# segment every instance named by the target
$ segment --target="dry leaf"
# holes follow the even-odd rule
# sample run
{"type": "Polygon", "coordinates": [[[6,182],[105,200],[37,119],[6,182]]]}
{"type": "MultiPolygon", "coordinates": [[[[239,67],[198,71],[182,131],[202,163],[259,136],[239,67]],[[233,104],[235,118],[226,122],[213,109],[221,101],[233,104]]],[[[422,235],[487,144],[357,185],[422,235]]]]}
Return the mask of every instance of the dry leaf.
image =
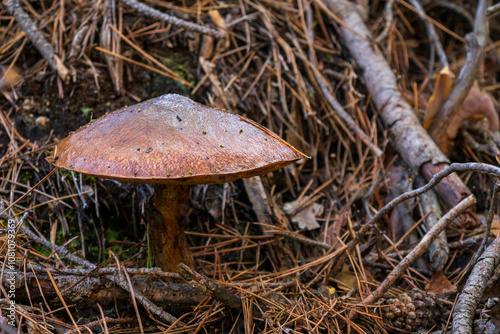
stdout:
{"type": "MultiPolygon", "coordinates": [[[[316,220],[316,216],[321,214],[323,211],[323,206],[314,202],[313,204],[299,211],[290,218],[291,222],[298,224],[300,230],[301,229],[313,230],[320,227],[319,223],[316,220]]],[[[285,212],[295,206],[295,202],[289,202],[284,204],[284,208],[285,212]]]]}
{"type": "Polygon", "coordinates": [[[356,277],[353,272],[350,271],[348,265],[344,264],[341,271],[335,276],[335,279],[341,282],[347,286],[351,288],[358,289],[358,282],[356,277]]]}
{"type": "Polygon", "coordinates": [[[221,39],[218,40],[216,49],[220,53],[224,52],[229,49],[230,43],[228,38],[227,37],[227,28],[226,23],[224,19],[217,10],[209,10],[209,12],[208,13],[214,23],[218,28],[218,31],[222,33],[225,37],[221,39]]]}
{"type": "Polygon", "coordinates": [[[432,275],[431,280],[424,289],[428,292],[431,292],[435,294],[440,298],[444,298],[456,292],[457,291],[457,287],[451,283],[443,273],[440,271],[438,272],[433,272],[432,275]]]}
{"type": "Polygon", "coordinates": [[[339,242],[339,237],[341,229],[346,223],[345,215],[334,214],[336,215],[326,230],[321,233],[318,239],[334,247],[340,247],[339,242]]]}
{"type": "Polygon", "coordinates": [[[435,89],[429,101],[427,109],[425,114],[424,119],[423,125],[425,129],[428,129],[437,114],[442,107],[452,90],[454,82],[455,75],[450,71],[448,65],[442,69],[438,75],[437,80],[435,84],[435,89]]]}
{"type": "Polygon", "coordinates": [[[476,81],[463,102],[459,110],[451,122],[446,131],[447,137],[452,140],[457,136],[460,127],[469,119],[486,118],[490,121],[490,129],[495,132],[499,127],[499,118],[497,113],[491,96],[485,92],[481,92],[476,81]]]}
{"type": "Polygon", "coordinates": [[[15,68],[9,68],[4,66],[0,66],[0,90],[5,90],[17,84],[22,81],[22,77],[20,76],[15,68]]]}

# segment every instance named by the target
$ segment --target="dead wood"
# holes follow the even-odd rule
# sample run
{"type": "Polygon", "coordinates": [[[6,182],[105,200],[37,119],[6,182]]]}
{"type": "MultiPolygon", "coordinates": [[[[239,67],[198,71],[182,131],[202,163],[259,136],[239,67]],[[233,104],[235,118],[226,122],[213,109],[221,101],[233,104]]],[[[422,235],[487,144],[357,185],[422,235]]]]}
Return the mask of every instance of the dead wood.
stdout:
{"type": "Polygon", "coordinates": [[[369,230],[376,226],[383,216],[387,214],[399,204],[407,200],[418,196],[438,186],[441,181],[451,174],[460,171],[474,171],[491,175],[492,176],[500,177],[500,168],[491,165],[479,163],[467,163],[461,164],[457,163],[453,163],[433,176],[426,185],[411,191],[406,192],[394,199],[379,210],[369,221],[369,222],[362,226],[347,246],[347,252],[343,252],[336,260],[332,273],[335,274],[339,272],[343,265],[345,260],[348,256],[348,252],[353,251],[355,247],[359,244],[369,230]]]}
{"type": "MultiPolygon", "coordinates": [[[[28,265],[26,274],[18,271],[14,273],[15,277],[16,297],[17,302],[25,301],[37,303],[45,300],[53,300],[60,305],[56,289],[60,290],[67,301],[73,303],[94,301],[103,304],[113,303],[115,299],[121,302],[130,301],[131,296],[129,292],[114,284],[105,277],[89,277],[83,278],[77,275],[53,275],[56,286],[54,286],[46,273],[34,273],[30,271],[30,265],[28,265]]],[[[176,313],[188,310],[202,301],[205,296],[198,290],[186,284],[155,281],[145,277],[133,277],[132,282],[135,293],[141,293],[152,302],[161,306],[168,306],[169,311],[176,313]]],[[[9,275],[3,275],[3,286],[10,286],[9,275]]]]}
{"type": "Polygon", "coordinates": [[[473,332],[472,329],[473,320],[476,310],[477,305],[481,297],[489,279],[490,279],[494,271],[500,264],[500,250],[498,239],[491,243],[474,267],[462,291],[455,307],[455,311],[453,314],[452,328],[450,333],[455,334],[464,333],[469,334],[473,332]]]}
{"type": "MultiPolygon", "coordinates": [[[[429,39],[432,44],[431,52],[435,51],[437,54],[441,63],[441,67],[445,67],[449,65],[446,54],[441,43],[438,35],[437,34],[433,24],[428,20],[426,18],[424,9],[421,4],[419,0],[410,0],[410,3],[414,6],[417,11],[419,11],[419,15],[420,19],[424,22],[427,33],[429,39]]],[[[429,67],[430,73],[432,73],[432,69],[431,66],[429,67]]],[[[431,55],[431,59],[433,59],[433,55],[431,55]]]]}
{"type": "Polygon", "coordinates": [[[466,35],[465,37],[467,45],[466,62],[462,68],[453,89],[445,103],[436,116],[434,121],[430,126],[429,131],[432,137],[437,143],[441,144],[446,135],[445,130],[449,127],[460,108],[461,104],[467,96],[473,84],[484,57],[484,51],[489,33],[488,24],[486,17],[486,11],[491,1],[483,0],[479,0],[474,23],[474,32],[466,35]]]}
{"type": "Polygon", "coordinates": [[[223,32],[219,31],[190,22],[184,20],[161,12],[142,3],[138,2],[134,0],[121,0],[121,1],[141,14],[145,15],[157,20],[163,21],[187,30],[199,33],[204,34],[217,38],[222,39],[227,36],[223,32]]]}
{"type": "Polygon", "coordinates": [[[22,8],[19,0],[7,0],[7,8],[10,14],[13,15],[17,22],[22,28],[26,35],[43,56],[53,70],[57,71],[60,78],[66,83],[69,79],[69,70],[64,65],[60,58],[56,55],[51,45],[41,33],[36,25],[22,8]]]}
{"type": "Polygon", "coordinates": [[[496,4],[492,6],[488,8],[487,7],[486,15],[489,16],[490,16],[498,12],[499,10],[500,12],[500,4],[496,4]]]}
{"type": "Polygon", "coordinates": [[[463,200],[455,207],[446,213],[432,229],[427,232],[420,242],[393,270],[379,286],[365,299],[364,303],[367,305],[371,305],[377,302],[388,290],[405,272],[411,265],[427,251],[432,243],[447,226],[462,213],[471,208],[476,204],[475,196],[471,195],[463,200]]]}
{"type": "Polygon", "coordinates": [[[256,176],[251,178],[243,179],[244,186],[250,201],[250,202],[259,222],[265,226],[270,226],[274,225],[271,218],[272,214],[272,210],[269,204],[268,197],[265,190],[261,180],[260,176],[256,176]]]}
{"type": "MultiPolygon", "coordinates": [[[[190,285],[204,293],[206,295],[219,301],[233,309],[241,312],[243,309],[242,299],[221,284],[210,279],[204,275],[197,272],[191,268],[181,263],[178,267],[179,272],[186,280],[190,285]]],[[[253,307],[254,315],[260,316],[260,313],[256,307],[253,307]]]]}
{"type": "MultiPolygon", "coordinates": [[[[432,190],[419,196],[422,215],[422,217],[426,217],[424,221],[427,230],[429,230],[438,223],[442,216],[442,211],[435,192],[432,190]]],[[[448,260],[449,249],[446,236],[446,232],[442,231],[429,248],[428,254],[429,264],[433,271],[442,271],[448,260]]],[[[416,181],[418,186],[424,186],[423,179],[419,177],[416,181]]]]}
{"type": "MultiPolygon", "coordinates": [[[[397,151],[410,167],[419,171],[424,169],[424,175],[428,179],[437,173],[441,165],[446,166],[449,162],[448,158],[444,155],[421,125],[411,107],[398,90],[395,76],[381,51],[377,46],[370,42],[373,38],[356,9],[351,3],[344,0],[323,0],[330,10],[344,22],[341,28],[343,38],[352,56],[361,70],[367,89],[372,92],[372,98],[375,104],[380,110],[380,114],[389,132],[392,143],[397,151]],[[425,169],[431,169],[431,173],[426,173],[425,169]]],[[[455,206],[461,199],[470,194],[470,190],[466,187],[457,175],[453,174],[441,183],[437,190],[445,203],[450,207],[455,206]]]]}
{"type": "MultiPolygon", "coordinates": [[[[20,231],[45,247],[54,251],[72,261],[79,264],[92,269],[96,268],[97,266],[68,251],[65,247],[58,246],[46,240],[41,238],[33,232],[21,225],[20,227],[20,231]]],[[[138,291],[134,291],[134,295],[140,303],[154,314],[166,321],[172,324],[175,323],[178,319],[160,308],[152,302],[142,293],[138,291]]],[[[108,276],[107,279],[116,284],[126,291],[130,292],[130,288],[122,275],[118,276],[108,276]]],[[[182,325],[182,322],[176,322],[180,325],[182,325]]]]}

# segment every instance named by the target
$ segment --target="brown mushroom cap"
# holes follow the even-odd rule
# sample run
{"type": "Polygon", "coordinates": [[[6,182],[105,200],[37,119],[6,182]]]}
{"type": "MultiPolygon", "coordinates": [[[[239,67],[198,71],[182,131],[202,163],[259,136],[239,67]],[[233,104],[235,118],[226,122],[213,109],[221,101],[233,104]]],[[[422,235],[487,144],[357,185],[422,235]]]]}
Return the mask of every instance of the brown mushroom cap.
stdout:
{"type": "Polygon", "coordinates": [[[197,184],[222,183],[245,177],[249,177],[273,171],[306,156],[267,129],[243,117],[204,106],[180,95],[168,94],[105,115],[84,126],[57,144],[52,154],[47,160],[57,167],[85,174],[128,182],[164,184],[197,184]]]}

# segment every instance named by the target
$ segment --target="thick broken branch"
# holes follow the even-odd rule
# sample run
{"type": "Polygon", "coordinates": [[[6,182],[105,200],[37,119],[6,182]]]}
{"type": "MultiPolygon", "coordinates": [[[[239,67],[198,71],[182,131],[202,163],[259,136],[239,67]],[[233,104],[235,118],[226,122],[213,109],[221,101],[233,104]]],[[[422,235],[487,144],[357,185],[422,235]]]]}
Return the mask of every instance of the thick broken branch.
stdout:
{"type": "MultiPolygon", "coordinates": [[[[88,261],[81,258],[71,253],[64,247],[55,245],[48,241],[41,238],[33,232],[21,225],[20,231],[43,246],[54,251],[72,261],[86,267],[93,269],[97,267],[97,266],[88,261]]],[[[172,324],[178,320],[178,319],[160,308],[148,299],[144,294],[139,291],[134,291],[136,299],[147,309],[162,319],[172,324]]],[[[123,289],[130,292],[130,289],[127,283],[123,280],[116,276],[109,276],[107,277],[111,282],[115,283],[123,289]]],[[[184,325],[180,322],[178,322],[179,325],[184,325]]]]}
{"type": "MultiPolygon", "coordinates": [[[[105,278],[99,277],[87,277],[82,280],[82,276],[59,274],[53,277],[57,287],[61,291],[67,291],[62,295],[73,303],[84,298],[89,298],[99,303],[103,304],[112,303],[116,300],[125,302],[130,301],[131,296],[130,293],[116,286],[105,278]]],[[[168,306],[170,310],[186,310],[198,304],[205,296],[200,292],[194,288],[186,284],[162,282],[160,281],[156,282],[146,278],[133,278],[132,282],[136,295],[139,291],[152,302],[164,306],[168,306]]],[[[56,289],[46,273],[35,273],[29,272],[30,265],[25,276],[22,272],[15,272],[16,300],[37,302],[45,300],[57,299],[56,289]]],[[[3,280],[4,287],[13,283],[6,281],[11,275],[4,275],[3,280]]]]}

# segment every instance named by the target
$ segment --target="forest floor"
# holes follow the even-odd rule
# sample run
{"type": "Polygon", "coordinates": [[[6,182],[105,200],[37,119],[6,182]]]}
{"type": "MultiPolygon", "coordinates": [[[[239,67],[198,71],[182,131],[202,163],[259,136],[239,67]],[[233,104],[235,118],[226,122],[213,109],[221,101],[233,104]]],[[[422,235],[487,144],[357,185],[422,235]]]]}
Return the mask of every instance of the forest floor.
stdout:
{"type": "Polygon", "coordinates": [[[500,229],[495,200],[498,190],[500,139],[498,112],[500,61],[500,27],[494,16],[485,16],[491,1],[421,1],[425,15],[419,16],[419,1],[359,1],[359,6],[344,0],[311,0],[143,1],[144,5],[193,24],[185,26],[159,15],[149,15],[133,0],[54,2],[9,0],[0,5],[0,183],[1,306],[0,326],[7,333],[160,333],[363,333],[458,332],[500,333],[500,253],[494,245],[500,229]],[[146,211],[154,187],[115,181],[59,170],[46,178],[54,168],[46,160],[59,140],[106,113],[168,93],[181,94],[203,104],[244,116],[266,127],[310,157],[264,176],[217,185],[193,185],[186,220],[187,241],[195,261],[190,273],[171,273],[149,267],[146,211]],[[48,43],[33,42],[42,35],[48,43]],[[467,280],[478,283],[472,289],[467,280]]]}

